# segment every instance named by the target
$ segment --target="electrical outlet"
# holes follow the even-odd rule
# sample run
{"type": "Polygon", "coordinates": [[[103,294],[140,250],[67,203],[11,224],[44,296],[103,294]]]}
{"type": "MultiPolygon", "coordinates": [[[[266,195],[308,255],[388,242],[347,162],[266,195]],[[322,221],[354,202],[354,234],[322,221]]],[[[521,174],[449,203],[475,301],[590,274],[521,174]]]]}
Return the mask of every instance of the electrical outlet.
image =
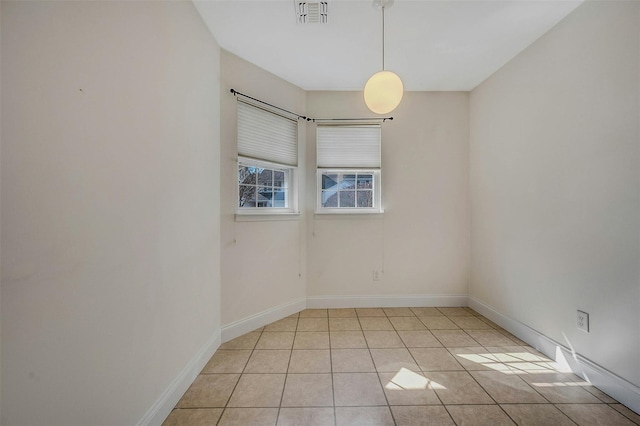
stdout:
{"type": "Polygon", "coordinates": [[[589,333],[589,314],[585,312],[578,310],[577,313],[577,327],[578,329],[583,331],[589,333]]]}
{"type": "Polygon", "coordinates": [[[378,270],[373,270],[373,281],[381,281],[382,279],[382,271],[378,270]]]}

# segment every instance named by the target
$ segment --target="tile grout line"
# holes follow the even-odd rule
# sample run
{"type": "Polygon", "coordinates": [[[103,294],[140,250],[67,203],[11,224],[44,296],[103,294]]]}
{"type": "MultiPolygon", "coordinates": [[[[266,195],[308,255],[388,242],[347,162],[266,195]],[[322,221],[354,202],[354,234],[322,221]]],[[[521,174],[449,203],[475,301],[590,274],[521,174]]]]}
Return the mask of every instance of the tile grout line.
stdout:
{"type": "MultiPolygon", "coordinates": [[[[396,420],[392,409],[387,397],[384,386],[381,381],[377,366],[375,364],[375,360],[374,362],[374,367],[376,370],[376,374],[382,388],[383,394],[387,403],[388,408],[393,420],[395,425],[397,425],[397,421],[396,420]]],[[[405,345],[406,350],[406,346],[400,336],[395,329],[395,325],[394,327],[393,324],[389,319],[386,313],[383,308],[384,315],[391,324],[399,340],[405,345]]],[[[373,357],[371,353],[371,348],[369,348],[370,357],[371,357],[373,362],[373,357]]]]}
{"type": "Polygon", "coordinates": [[[277,408],[276,422],[274,426],[279,422],[280,416],[284,394],[286,387],[288,377],[288,373],[290,366],[292,356],[298,331],[298,327],[300,318],[299,312],[296,321],[296,326],[294,332],[293,339],[291,343],[291,347],[289,357],[289,359],[287,363],[287,367],[285,371],[285,376],[280,398],[280,401],[277,408]]]}
{"type": "Polygon", "coordinates": [[[327,310],[328,322],[329,347],[330,367],[331,387],[332,391],[333,413],[334,425],[337,425],[337,415],[335,395],[335,387],[333,367],[333,356],[332,351],[331,334],[331,330],[329,318],[329,310],[327,310]]]}
{"type": "Polygon", "coordinates": [[[264,332],[265,327],[262,327],[259,333],[260,333],[254,344],[250,354],[233,388],[228,397],[222,412],[216,424],[219,425],[222,420],[223,416],[227,410],[230,401],[245,371],[248,364],[252,357],[256,347],[262,336],[264,332]]]}

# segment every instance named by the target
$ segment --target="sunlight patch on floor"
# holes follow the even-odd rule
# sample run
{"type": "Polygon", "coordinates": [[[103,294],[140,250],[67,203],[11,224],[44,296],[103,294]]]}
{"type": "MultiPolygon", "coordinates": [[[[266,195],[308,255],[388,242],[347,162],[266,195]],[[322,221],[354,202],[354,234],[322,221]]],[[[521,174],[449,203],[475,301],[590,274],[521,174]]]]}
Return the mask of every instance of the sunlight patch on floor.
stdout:
{"type": "Polygon", "coordinates": [[[427,389],[436,390],[442,390],[447,388],[421,375],[405,368],[401,368],[398,372],[385,386],[386,389],[391,390],[422,390],[427,389]]]}
{"type": "Polygon", "coordinates": [[[489,369],[511,375],[536,374],[544,374],[562,372],[572,372],[561,352],[556,362],[547,357],[524,351],[522,352],[500,352],[480,353],[456,354],[456,356],[483,366],[489,369]]]}

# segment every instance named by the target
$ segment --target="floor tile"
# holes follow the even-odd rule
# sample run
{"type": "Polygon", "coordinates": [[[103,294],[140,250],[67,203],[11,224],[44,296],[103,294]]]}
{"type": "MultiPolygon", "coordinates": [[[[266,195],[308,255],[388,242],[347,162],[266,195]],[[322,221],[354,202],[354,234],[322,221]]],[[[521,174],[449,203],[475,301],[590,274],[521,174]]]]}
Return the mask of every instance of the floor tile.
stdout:
{"type": "Polygon", "coordinates": [[[575,426],[574,422],[570,420],[567,416],[551,404],[506,404],[501,406],[514,421],[520,426],[575,426]]]}
{"type": "Polygon", "coordinates": [[[259,350],[254,350],[244,371],[244,373],[286,373],[288,368],[290,355],[291,355],[291,350],[259,350]]]}
{"type": "Polygon", "coordinates": [[[490,347],[485,347],[490,354],[482,356],[490,359],[485,362],[485,366],[501,371],[511,371],[511,374],[522,375],[548,373],[555,373],[558,365],[541,354],[537,354],[529,351],[526,347],[516,346],[490,347]],[[502,364],[496,364],[497,361],[502,364]]]}
{"type": "Polygon", "coordinates": [[[639,425],[640,425],[640,414],[638,414],[631,410],[627,407],[622,404],[618,403],[614,404],[611,404],[610,407],[614,409],[623,415],[627,418],[639,425]]]}
{"type": "Polygon", "coordinates": [[[451,405],[446,407],[455,422],[459,426],[510,426],[515,424],[498,405],[451,405]]]}
{"type": "Polygon", "coordinates": [[[361,330],[360,322],[359,322],[358,318],[329,318],[329,330],[333,332],[334,331],[354,331],[361,330]]]}
{"type": "Polygon", "coordinates": [[[417,372],[406,369],[402,369],[394,373],[379,373],[384,392],[390,405],[426,405],[441,404],[439,399],[434,390],[429,387],[430,382],[421,372],[417,372]]]}
{"type": "Polygon", "coordinates": [[[559,404],[555,406],[579,425],[584,426],[634,426],[635,424],[630,420],[606,404],[559,404]]]}
{"type": "Polygon", "coordinates": [[[412,307],[411,310],[415,315],[419,317],[424,316],[442,316],[445,315],[441,313],[437,308],[433,307],[412,307]]]}
{"type": "Polygon", "coordinates": [[[392,406],[391,409],[397,425],[400,426],[455,426],[453,421],[443,406],[392,406]]]}
{"type": "Polygon", "coordinates": [[[356,312],[359,318],[360,317],[386,317],[386,315],[383,310],[382,308],[356,308],[356,312]]]}
{"type": "Polygon", "coordinates": [[[397,332],[395,331],[365,331],[364,333],[367,343],[370,348],[400,348],[405,347],[397,332]]]}
{"type": "Polygon", "coordinates": [[[219,426],[238,426],[261,425],[259,426],[275,425],[278,413],[278,408],[226,408],[218,425],[219,426]]]}
{"type": "Polygon", "coordinates": [[[299,315],[300,318],[324,318],[328,317],[328,310],[326,309],[307,309],[300,312],[299,315]]]}
{"type": "Polygon", "coordinates": [[[362,331],[337,331],[339,332],[332,331],[330,334],[330,340],[331,348],[367,348],[366,340],[362,331]]]}
{"type": "Polygon", "coordinates": [[[457,362],[455,357],[445,348],[409,348],[410,352],[418,364],[419,368],[424,371],[445,371],[464,370],[461,364],[457,362]]]}
{"type": "Polygon", "coordinates": [[[406,348],[372,348],[370,351],[377,372],[398,372],[403,368],[415,371],[419,371],[419,368],[411,354],[406,348]]]}
{"type": "Polygon", "coordinates": [[[296,331],[298,320],[298,318],[284,318],[279,320],[265,326],[264,331],[296,331]]]}
{"type": "Polygon", "coordinates": [[[202,371],[201,374],[222,373],[242,373],[247,362],[251,354],[251,350],[217,350],[202,371]]]}
{"type": "Polygon", "coordinates": [[[415,315],[411,310],[410,308],[404,307],[393,307],[389,308],[383,308],[384,313],[389,317],[393,316],[396,317],[406,316],[410,317],[415,315]]]}
{"type": "Polygon", "coordinates": [[[394,330],[394,329],[390,321],[385,317],[360,317],[359,319],[362,330],[394,330]]]}
{"type": "Polygon", "coordinates": [[[265,330],[262,334],[255,348],[256,349],[292,349],[293,341],[295,333],[293,332],[266,332],[265,330]]]}
{"type": "Polygon", "coordinates": [[[462,330],[432,330],[432,332],[437,339],[446,347],[463,346],[478,346],[479,344],[465,332],[462,330]]]}
{"type": "Polygon", "coordinates": [[[295,339],[293,349],[329,349],[329,332],[296,332],[295,339]]]}
{"type": "Polygon", "coordinates": [[[515,342],[517,344],[523,346],[527,345],[527,342],[524,341],[515,336],[510,333],[506,332],[503,332],[499,330],[498,331],[505,335],[511,340],[515,342]]]}
{"type": "Polygon", "coordinates": [[[404,317],[388,317],[389,321],[392,323],[393,327],[397,330],[426,330],[426,326],[415,316],[410,317],[406,316],[404,317]]]}
{"type": "Polygon", "coordinates": [[[449,351],[466,370],[473,371],[511,371],[508,367],[498,360],[485,348],[481,346],[475,346],[473,347],[453,347],[447,348],[449,351]]]}
{"type": "Polygon", "coordinates": [[[549,374],[521,375],[522,378],[550,402],[559,404],[566,403],[580,403],[584,404],[593,403],[600,403],[600,400],[582,388],[583,385],[589,385],[584,382],[579,382],[577,376],[554,373],[549,374]]]}
{"type": "Polygon", "coordinates": [[[331,349],[331,360],[333,372],[349,373],[358,372],[376,372],[370,353],[368,349],[331,349]]]}
{"type": "Polygon", "coordinates": [[[599,389],[592,385],[588,386],[585,386],[584,389],[596,397],[602,402],[609,404],[615,404],[619,401],[617,401],[599,389]]]}
{"type": "Polygon", "coordinates": [[[288,374],[286,380],[282,401],[282,407],[305,407],[316,406],[314,407],[328,406],[333,407],[333,401],[332,378],[331,374],[288,374]]]}
{"type": "Polygon", "coordinates": [[[279,407],[286,374],[243,374],[240,379],[228,403],[228,407],[279,407]]]}
{"type": "Polygon", "coordinates": [[[331,366],[330,351],[327,349],[314,350],[293,350],[289,364],[289,373],[331,373],[331,366]]]}
{"type": "Polygon", "coordinates": [[[297,331],[302,332],[317,332],[328,331],[328,318],[317,318],[313,317],[309,318],[304,317],[300,317],[298,321],[297,331]]]}
{"type": "Polygon", "coordinates": [[[208,426],[217,424],[223,410],[222,408],[215,408],[213,409],[174,409],[163,423],[162,426],[180,426],[184,425],[193,426],[208,426]]]}
{"type": "Polygon", "coordinates": [[[397,332],[404,344],[408,347],[442,347],[442,345],[435,337],[430,331],[426,330],[416,331],[406,330],[402,330],[397,332]]]}
{"type": "Polygon", "coordinates": [[[335,406],[374,406],[387,405],[385,397],[377,373],[333,373],[335,406]]]}
{"type": "Polygon", "coordinates": [[[502,346],[498,347],[486,346],[487,350],[496,361],[507,363],[534,362],[552,362],[552,360],[540,353],[539,353],[531,348],[525,347],[519,345],[513,346],[502,346]]]}
{"type": "Polygon", "coordinates": [[[239,374],[208,374],[197,376],[194,381],[177,404],[177,408],[192,408],[205,407],[209,408],[220,407],[224,407],[228,400],[240,376],[239,374]]]}
{"type": "Polygon", "coordinates": [[[490,395],[497,403],[546,403],[547,401],[536,391],[517,375],[509,375],[504,372],[486,371],[472,371],[470,373],[476,380],[490,395]]]}
{"type": "Polygon", "coordinates": [[[261,332],[250,332],[222,344],[218,349],[253,349],[260,338],[261,332]]]}
{"type": "Polygon", "coordinates": [[[515,344],[515,342],[504,335],[495,330],[466,330],[467,333],[475,340],[483,346],[511,346],[515,344]]]}
{"type": "Polygon", "coordinates": [[[452,321],[448,318],[444,316],[428,316],[424,317],[420,316],[422,317],[418,317],[423,324],[430,330],[456,330],[460,328],[452,321]]]}
{"type": "Polygon", "coordinates": [[[334,408],[315,408],[308,407],[304,408],[281,408],[277,425],[280,426],[329,426],[334,425],[334,408]]]}
{"type": "Polygon", "coordinates": [[[394,426],[394,422],[389,408],[385,406],[381,407],[336,407],[336,426],[394,426]]]}
{"type": "Polygon", "coordinates": [[[447,316],[470,316],[475,315],[475,312],[466,307],[438,307],[438,310],[447,316]]]}
{"type": "Polygon", "coordinates": [[[454,316],[449,318],[453,322],[459,327],[463,329],[487,329],[491,330],[492,328],[491,326],[477,318],[472,316],[460,316],[458,317],[454,316]]]}
{"type": "Polygon", "coordinates": [[[329,318],[357,318],[356,310],[353,308],[337,308],[335,309],[328,309],[328,314],[329,318]]]}
{"type": "Polygon", "coordinates": [[[423,375],[430,380],[430,387],[434,389],[441,400],[445,405],[452,404],[493,404],[494,402],[490,397],[467,372],[428,372],[423,375]]]}

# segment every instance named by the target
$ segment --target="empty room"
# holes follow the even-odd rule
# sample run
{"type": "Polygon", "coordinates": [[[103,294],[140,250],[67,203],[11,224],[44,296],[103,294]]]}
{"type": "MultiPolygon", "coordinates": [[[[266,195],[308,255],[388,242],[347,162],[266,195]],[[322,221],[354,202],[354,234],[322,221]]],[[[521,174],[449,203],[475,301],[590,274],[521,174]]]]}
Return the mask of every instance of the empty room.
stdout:
{"type": "Polygon", "coordinates": [[[452,0],[344,0],[0,1],[0,424],[9,426],[256,425],[640,425],[640,1],[452,0]]]}

